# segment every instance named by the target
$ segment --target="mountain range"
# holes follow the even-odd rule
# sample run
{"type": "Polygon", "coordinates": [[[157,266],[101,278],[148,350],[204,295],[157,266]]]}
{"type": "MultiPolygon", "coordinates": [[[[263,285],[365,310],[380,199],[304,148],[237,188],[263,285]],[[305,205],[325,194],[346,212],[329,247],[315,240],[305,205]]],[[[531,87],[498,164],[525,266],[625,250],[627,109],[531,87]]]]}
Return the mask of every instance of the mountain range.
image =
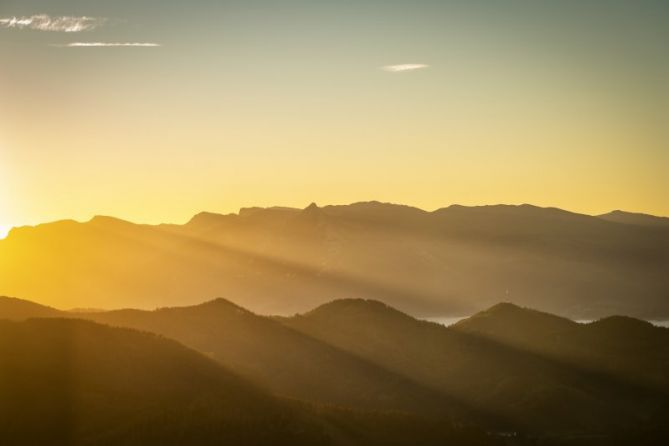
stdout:
{"type": "MultiPolygon", "coordinates": [[[[16,411],[15,399],[27,414],[38,400],[40,410],[18,418],[28,422],[61,404],[75,408],[58,416],[69,417],[80,407],[91,415],[58,425],[78,427],[59,434],[117,441],[133,434],[144,441],[154,422],[173,417],[186,424],[184,435],[196,427],[211,433],[209,424],[232,426],[226,434],[233,438],[246,434],[235,426],[239,419],[228,420],[231,400],[246,426],[270,424],[273,437],[291,444],[414,444],[422,431],[426,444],[441,444],[447,437],[467,444],[545,444],[603,444],[617,444],[615,438],[665,439],[669,400],[669,330],[629,317],[614,316],[585,324],[507,303],[498,304],[450,327],[420,320],[378,301],[357,299],[335,300],[293,317],[260,316],[222,299],[194,306],[143,310],[121,310],[87,313],[62,311],[18,299],[0,298],[0,345],[4,411],[16,411]],[[112,433],[102,420],[123,420],[112,433]],[[392,426],[405,433],[392,433],[393,443],[380,432],[392,432],[392,426]],[[129,415],[122,407],[147,408],[129,415]]],[[[6,425],[26,428],[9,415],[6,425]]],[[[250,438],[247,444],[262,444],[263,436],[250,438]]],[[[176,434],[167,429],[155,443],[176,434]]]]}
{"type": "Polygon", "coordinates": [[[65,307],[110,308],[129,307],[150,308],[198,303],[195,296],[222,296],[256,313],[287,315],[304,312],[328,301],[347,298],[378,299],[412,315],[436,317],[471,315],[503,300],[575,319],[594,319],[619,313],[646,319],[669,319],[669,219],[619,211],[595,217],[552,208],[501,205],[476,207],[452,206],[431,212],[412,207],[367,201],[344,206],[293,208],[246,208],[235,214],[200,213],[183,225],[140,225],[109,217],[96,217],[87,222],[62,221],[31,227],[14,228],[0,244],[0,293],[65,307]]]}
{"type": "Polygon", "coordinates": [[[498,439],[482,431],[400,413],[361,412],[328,406],[314,407],[295,401],[275,397],[208,358],[173,341],[150,333],[106,326],[83,320],[56,318],[21,321],[0,320],[0,433],[3,444],[20,445],[209,445],[232,444],[259,445],[404,445],[415,444],[435,445],[454,442],[471,446],[499,445],[498,439]]]}

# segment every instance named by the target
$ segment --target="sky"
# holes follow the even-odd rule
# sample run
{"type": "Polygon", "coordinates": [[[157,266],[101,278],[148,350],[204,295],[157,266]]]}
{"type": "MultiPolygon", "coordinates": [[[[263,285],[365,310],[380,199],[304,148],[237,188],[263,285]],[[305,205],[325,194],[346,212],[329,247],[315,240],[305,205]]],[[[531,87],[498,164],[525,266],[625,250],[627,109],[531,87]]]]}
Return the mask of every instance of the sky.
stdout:
{"type": "Polygon", "coordinates": [[[529,203],[594,214],[620,209],[669,216],[669,26],[669,2],[600,0],[364,0],[312,1],[287,0],[191,1],[125,0],[1,0],[0,9],[0,228],[69,218],[84,220],[101,213],[140,222],[183,222],[198,211],[233,212],[243,206],[306,206],[311,202],[334,204],[373,200],[403,203],[430,210],[456,203],[465,205],[529,203]]]}

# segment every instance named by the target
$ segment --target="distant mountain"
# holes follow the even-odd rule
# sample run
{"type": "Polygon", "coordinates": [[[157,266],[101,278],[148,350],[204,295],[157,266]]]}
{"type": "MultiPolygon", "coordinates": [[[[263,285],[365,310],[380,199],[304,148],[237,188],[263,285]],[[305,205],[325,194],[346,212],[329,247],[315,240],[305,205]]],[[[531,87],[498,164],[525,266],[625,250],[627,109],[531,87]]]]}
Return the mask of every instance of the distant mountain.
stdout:
{"type": "Polygon", "coordinates": [[[303,210],[284,208],[253,208],[227,215],[201,213],[184,225],[138,225],[107,217],[97,217],[86,223],[67,221],[15,229],[0,244],[0,293],[67,307],[117,308],[127,306],[145,308],[195,304],[194,296],[223,296],[257,313],[290,315],[334,299],[347,298],[380,299],[414,315],[438,317],[473,314],[503,300],[578,319],[592,319],[612,314],[624,314],[651,319],[669,318],[669,275],[669,232],[645,225],[625,224],[556,209],[530,206],[454,206],[430,212],[406,206],[373,202],[339,206],[311,206],[303,210]]]}
{"type": "Polygon", "coordinates": [[[247,445],[411,445],[418,444],[502,445],[499,439],[474,428],[456,428],[445,422],[398,413],[362,412],[330,407],[314,407],[272,397],[203,356],[173,341],[151,334],[100,325],[88,321],[59,319],[34,319],[22,322],[0,320],[0,433],[3,444],[20,445],[194,445],[242,444],[247,445]]]}
{"type": "Polygon", "coordinates": [[[599,218],[609,221],[620,223],[661,228],[669,228],[669,218],[665,217],[661,217],[640,213],[633,213],[617,210],[606,214],[600,215],[599,218]]]}

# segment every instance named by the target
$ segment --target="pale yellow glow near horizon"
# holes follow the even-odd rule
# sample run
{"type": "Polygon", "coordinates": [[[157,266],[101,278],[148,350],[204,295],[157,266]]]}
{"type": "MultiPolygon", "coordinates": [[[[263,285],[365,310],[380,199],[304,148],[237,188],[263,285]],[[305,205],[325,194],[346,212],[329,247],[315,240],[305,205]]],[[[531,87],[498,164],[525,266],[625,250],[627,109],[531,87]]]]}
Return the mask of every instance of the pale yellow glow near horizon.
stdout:
{"type": "Polygon", "coordinates": [[[0,224],[0,240],[5,239],[12,227],[8,225],[6,225],[0,224]]]}
{"type": "MultiPolygon", "coordinates": [[[[87,132],[60,134],[55,131],[69,123],[57,114],[37,121],[50,125],[45,132],[5,132],[0,149],[0,225],[31,225],[63,219],[87,220],[96,215],[108,215],[140,223],[183,223],[200,211],[228,213],[250,206],[287,206],[303,208],[314,202],[325,205],[374,200],[415,206],[429,211],[451,205],[530,204],[595,215],[618,209],[664,216],[669,215],[669,205],[664,194],[668,182],[662,168],[667,160],[658,147],[659,136],[625,121],[625,115],[593,105],[580,113],[567,113],[568,105],[530,113],[531,104],[502,107],[489,115],[477,110],[435,104],[444,114],[435,115],[408,97],[401,102],[409,109],[392,108],[393,100],[385,99],[385,107],[367,104],[360,111],[333,109],[316,112],[305,131],[302,114],[283,116],[277,113],[267,120],[256,112],[224,114],[220,122],[234,122],[238,125],[219,131],[220,124],[187,119],[179,112],[156,120],[134,115],[132,119],[98,119],[78,122],[87,132]],[[252,126],[255,117],[264,123],[262,133],[252,126]],[[649,153],[632,151],[631,147],[648,147],[649,153]]],[[[81,118],[98,113],[91,106],[81,118]]]]}
{"type": "MultiPolygon", "coordinates": [[[[428,211],[451,205],[531,204],[593,215],[619,210],[669,216],[668,138],[664,117],[666,57],[664,22],[641,8],[606,9],[620,20],[606,19],[596,29],[575,5],[562,5],[565,14],[555,14],[556,5],[507,16],[499,10],[427,1],[425,9],[412,2],[385,2],[377,9],[334,1],[327,9],[295,7],[277,15],[266,15],[263,8],[250,8],[247,14],[229,14],[227,2],[209,2],[212,23],[162,13],[160,20],[142,2],[125,4],[127,17],[147,17],[157,28],[131,41],[164,43],[160,48],[68,49],[49,46],[64,44],[43,33],[8,32],[2,35],[12,44],[0,45],[3,67],[0,73],[0,225],[23,226],[64,219],[85,221],[96,215],[108,215],[140,223],[183,223],[200,211],[232,213],[243,207],[330,205],[374,200],[415,206],[428,211]],[[621,32],[621,23],[637,24],[638,32],[621,32]]],[[[130,42],[118,27],[112,36],[95,36],[78,42],[130,42]]],[[[92,9],[89,15],[105,17],[109,11],[92,9]]]]}
{"type": "Polygon", "coordinates": [[[13,225],[12,222],[13,217],[10,211],[10,181],[8,163],[3,156],[6,152],[6,146],[0,141],[0,240],[4,239],[7,236],[13,225]]]}

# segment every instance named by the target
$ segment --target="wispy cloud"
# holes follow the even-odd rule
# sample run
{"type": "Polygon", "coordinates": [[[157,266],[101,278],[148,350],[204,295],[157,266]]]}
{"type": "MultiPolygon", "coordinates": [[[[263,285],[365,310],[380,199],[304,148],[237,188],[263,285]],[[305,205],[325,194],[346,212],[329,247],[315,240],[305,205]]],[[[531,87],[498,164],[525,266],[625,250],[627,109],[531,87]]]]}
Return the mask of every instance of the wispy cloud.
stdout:
{"type": "Polygon", "coordinates": [[[71,48],[94,47],[159,47],[162,45],[158,43],[146,42],[72,42],[74,43],[60,44],[53,44],[50,46],[59,47],[71,48]]]}
{"type": "Polygon", "coordinates": [[[20,17],[10,17],[0,18],[0,27],[4,28],[23,29],[27,29],[43,31],[60,32],[73,33],[92,30],[104,24],[108,19],[83,16],[76,17],[74,16],[63,16],[51,17],[45,14],[20,17]]]}
{"type": "Polygon", "coordinates": [[[389,65],[381,67],[382,70],[390,72],[399,72],[410,71],[427,68],[430,66],[426,64],[399,64],[397,65],[389,65]]]}

